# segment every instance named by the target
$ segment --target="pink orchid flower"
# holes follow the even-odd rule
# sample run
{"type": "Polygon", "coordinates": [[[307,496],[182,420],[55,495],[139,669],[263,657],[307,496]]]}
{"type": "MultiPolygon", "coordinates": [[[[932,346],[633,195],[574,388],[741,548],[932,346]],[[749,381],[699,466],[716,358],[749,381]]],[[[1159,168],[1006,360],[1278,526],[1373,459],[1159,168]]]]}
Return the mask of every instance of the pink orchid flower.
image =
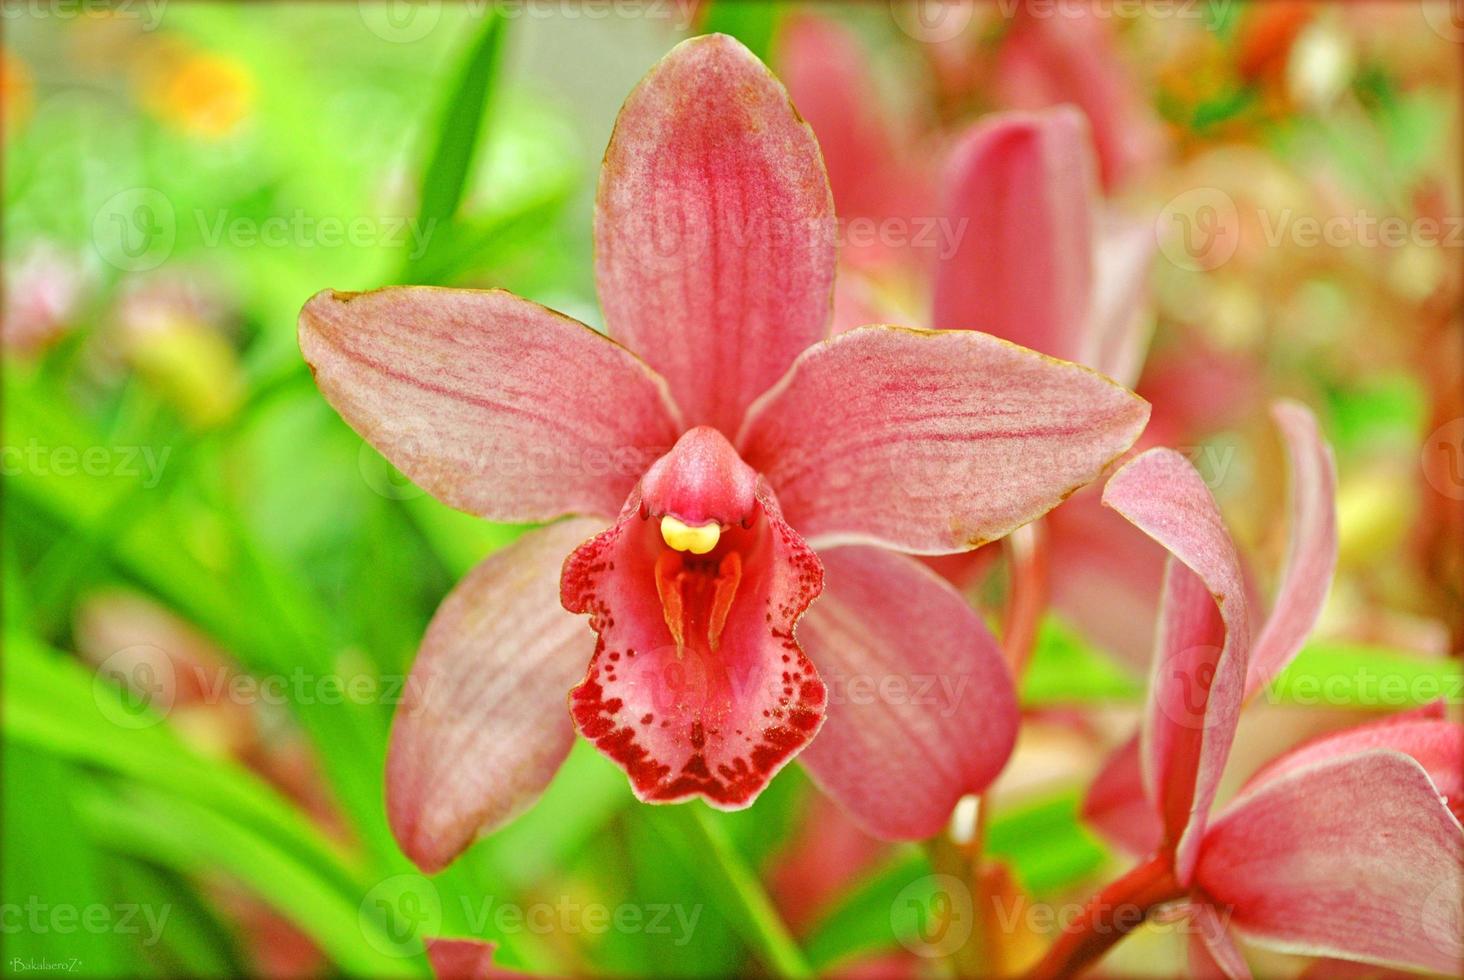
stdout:
{"type": "Polygon", "coordinates": [[[833,205],[816,141],[775,78],[738,42],[713,34],[679,44],[626,99],[605,157],[596,205],[596,279],[611,338],[509,293],[410,288],[316,295],[301,312],[300,345],[328,402],[402,471],[448,504],[495,521],[552,522],[485,560],[446,599],[430,626],[394,727],[386,768],[389,822],[407,855],[434,870],[537,798],[567,755],[575,728],[626,771],[636,797],[651,803],[700,798],[723,810],[748,806],[778,769],[799,754],[817,784],[877,836],[916,839],[938,832],[960,795],[986,786],[1009,755],[1018,715],[1009,674],[992,637],[959,595],[908,555],[965,551],[1037,518],[1133,444],[1148,414],[1143,400],[1099,375],[976,332],[864,327],[827,340],[835,262],[833,205]]]}
{"type": "Polygon", "coordinates": [[[1141,739],[1127,745],[1106,777],[1139,787],[1148,812],[1135,796],[1112,792],[1106,818],[1147,821],[1155,831],[1153,856],[1102,892],[1075,927],[1061,936],[1035,975],[1071,975],[1095,959],[1123,934],[1120,927],[1093,928],[1119,904],[1132,902],[1146,908],[1177,902],[1192,926],[1189,956],[1196,976],[1248,977],[1249,971],[1230,934],[1282,951],[1449,972],[1457,970],[1464,953],[1458,910],[1464,899],[1464,831],[1457,816],[1464,787],[1464,727],[1446,721],[1436,707],[1326,737],[1285,755],[1257,774],[1216,816],[1209,815],[1245,697],[1267,683],[1292,658],[1314,623],[1331,580],[1336,551],[1333,466],[1310,413],[1296,404],[1281,404],[1274,413],[1287,439],[1293,470],[1291,543],[1286,575],[1271,616],[1259,630],[1233,545],[1205,483],[1182,455],[1155,449],[1132,459],[1107,482],[1103,501],[1167,548],[1169,557],[1150,695],[1141,739]]]}
{"type": "Polygon", "coordinates": [[[1092,128],[1097,149],[1103,186],[1111,191],[1153,170],[1164,156],[1166,140],[1161,121],[1118,50],[1110,19],[1102,11],[1068,3],[1037,13],[1031,3],[1021,5],[999,49],[993,78],[1001,103],[1009,108],[1032,110],[1067,104],[1079,106],[1092,128]]]}

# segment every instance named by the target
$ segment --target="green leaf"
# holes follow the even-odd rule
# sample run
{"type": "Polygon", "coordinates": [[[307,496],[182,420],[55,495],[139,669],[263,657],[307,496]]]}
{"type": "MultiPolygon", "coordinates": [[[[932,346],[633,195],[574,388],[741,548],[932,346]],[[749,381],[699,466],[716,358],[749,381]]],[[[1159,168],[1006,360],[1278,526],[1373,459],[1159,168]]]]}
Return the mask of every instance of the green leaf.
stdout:
{"type": "Polygon", "coordinates": [[[847,894],[822,920],[806,942],[807,955],[814,969],[820,973],[859,956],[895,948],[900,936],[914,936],[919,925],[915,907],[900,899],[925,897],[920,884],[933,874],[927,853],[913,846],[899,848],[894,856],[847,894]]]}
{"type": "Polygon", "coordinates": [[[1140,682],[1101,652],[1087,643],[1075,630],[1056,617],[1049,616],[1042,622],[1032,657],[1022,683],[1021,695],[1023,705],[1084,704],[1108,701],[1133,701],[1141,697],[1143,689],[1140,682]]]}
{"type": "Polygon", "coordinates": [[[489,7],[478,37],[468,51],[458,71],[455,84],[447,92],[441,110],[434,144],[423,174],[417,226],[429,234],[453,221],[466,191],[468,180],[477,151],[484,116],[490,97],[503,42],[504,20],[493,7],[489,7]]]}
{"type": "Polygon", "coordinates": [[[650,821],[687,864],[698,869],[701,877],[708,883],[708,893],[721,899],[721,914],[733,924],[772,970],[783,977],[807,977],[814,973],[754,872],[744,862],[713,815],[699,801],[676,806],[643,808],[635,812],[640,818],[650,821]]]}
{"type": "Polygon", "coordinates": [[[1314,643],[1304,647],[1295,660],[1274,680],[1263,696],[1271,703],[1400,711],[1442,699],[1454,704],[1464,700],[1464,664],[1453,658],[1423,657],[1398,651],[1362,645],[1331,643],[1314,643]]]}
{"type": "Polygon", "coordinates": [[[712,0],[702,26],[702,33],[724,33],[736,38],[765,63],[769,61],[777,21],[781,13],[781,3],[776,0],[712,0]]]}

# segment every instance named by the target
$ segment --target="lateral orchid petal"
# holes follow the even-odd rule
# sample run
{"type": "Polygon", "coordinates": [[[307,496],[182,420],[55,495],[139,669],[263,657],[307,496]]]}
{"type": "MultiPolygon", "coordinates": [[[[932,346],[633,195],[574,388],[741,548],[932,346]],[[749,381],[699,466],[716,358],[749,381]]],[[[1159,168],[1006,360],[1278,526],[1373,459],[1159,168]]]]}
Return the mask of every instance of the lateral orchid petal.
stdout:
{"type": "Polygon", "coordinates": [[[625,101],[605,156],[597,198],[595,229],[597,283],[609,333],[641,353],[667,380],[688,425],[710,424],[731,435],[752,400],[782,375],[801,350],[828,335],[835,261],[835,227],[831,195],[815,137],[794,111],[780,82],[744,47],[725,35],[706,35],[682,42],[652,69],[625,101]]]}
{"type": "Polygon", "coordinates": [[[1187,885],[1207,816],[1232,742],[1242,703],[1251,636],[1250,613],[1239,559],[1210,492],[1191,464],[1178,452],[1155,448],[1133,459],[1116,472],[1104,489],[1103,501],[1171,552],[1161,607],[1159,631],[1142,736],[1142,758],[1147,787],[1163,819],[1166,843],[1176,849],[1176,877],[1187,885]]]}
{"type": "Polygon", "coordinates": [[[1374,750],[1322,760],[1278,775],[1239,798],[1209,825],[1194,880],[1219,906],[1233,908],[1232,927],[1249,940],[1287,952],[1354,959],[1455,974],[1464,960],[1460,910],[1464,902],[1464,829],[1440,801],[1436,787],[1417,761],[1392,750],[1374,750]]]}
{"type": "MultiPolygon", "coordinates": [[[[655,520],[665,503],[634,490],[615,525],[577,549],[565,563],[561,587],[562,605],[574,613],[588,613],[599,642],[587,674],[570,695],[571,711],[578,730],[628,773],[636,796],[646,802],[673,802],[696,796],[723,810],[749,806],[771,777],[811,740],[823,721],[826,689],[794,638],[794,624],[822,588],[820,559],[784,521],[773,494],[760,482],[745,502],[736,493],[715,495],[745,509],[709,514],[722,530],[711,550],[698,555],[669,548],[655,520]]],[[[682,468],[723,473],[737,483],[735,452],[713,429],[691,431],[666,458],[657,486],[683,487],[688,481],[669,478],[682,468]],[[708,467],[707,455],[722,457],[708,467]]]]}
{"type": "Polygon", "coordinates": [[[827,720],[818,737],[800,757],[813,779],[875,837],[894,840],[921,840],[941,831],[962,794],[981,791],[1004,766],[1015,740],[1020,715],[1008,667],[997,643],[968,602],[934,572],[912,558],[872,547],[847,547],[821,552],[825,574],[824,593],[799,624],[798,636],[831,691],[827,720]]]}
{"type": "Polygon", "coordinates": [[[809,350],[750,410],[737,442],[744,458],[773,484],[789,521],[817,546],[876,544],[911,553],[938,554],[967,550],[999,537],[1045,513],[1075,489],[1095,478],[1138,437],[1148,416],[1148,404],[1094,372],[973,331],[929,331],[877,326],[849,331],[809,350]]]}
{"type": "Polygon", "coordinates": [[[534,801],[548,784],[572,746],[573,734],[564,704],[565,693],[578,679],[593,648],[593,637],[581,619],[559,608],[557,589],[563,556],[602,528],[603,521],[573,519],[533,531],[481,562],[445,599],[429,626],[394,720],[386,767],[387,812],[392,830],[405,853],[425,871],[441,870],[482,832],[502,824],[534,801]]]}
{"type": "Polygon", "coordinates": [[[1290,535],[1285,571],[1271,614],[1255,641],[1248,670],[1247,699],[1271,682],[1295,656],[1321,613],[1330,586],[1338,552],[1335,467],[1329,447],[1320,436],[1314,416],[1304,406],[1293,402],[1278,402],[1271,411],[1283,435],[1290,464],[1291,482],[1289,495],[1290,535]]]}
{"type": "Polygon", "coordinates": [[[956,249],[937,264],[932,322],[938,328],[980,330],[1060,359],[1077,361],[1086,354],[1089,311],[1094,291],[1093,246],[1096,185],[1086,123],[1076,108],[1064,107],[1037,113],[998,113],[978,123],[956,148],[948,168],[945,212],[961,229],[956,249]]]}
{"type": "Polygon", "coordinates": [[[573,513],[612,516],[646,466],[675,441],[679,428],[663,382],[631,353],[578,322],[506,292],[390,287],[365,293],[320,292],[305,305],[299,318],[299,343],[321,391],[343,419],[411,479],[449,505],[496,521],[542,522],[573,513]]]}

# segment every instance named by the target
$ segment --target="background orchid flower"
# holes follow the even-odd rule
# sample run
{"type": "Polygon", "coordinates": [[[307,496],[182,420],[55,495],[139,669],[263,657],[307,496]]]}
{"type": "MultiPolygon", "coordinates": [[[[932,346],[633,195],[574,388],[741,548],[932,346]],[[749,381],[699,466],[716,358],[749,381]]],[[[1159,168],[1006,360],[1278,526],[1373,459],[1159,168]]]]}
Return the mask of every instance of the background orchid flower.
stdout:
{"type": "MultiPolygon", "coordinates": [[[[1244,617],[1246,633],[1227,632],[1225,642],[1241,652],[1227,655],[1226,664],[1244,664],[1246,673],[1239,693],[1228,687],[1205,696],[1232,737],[1240,705],[1266,687],[1293,660],[1321,613],[1335,566],[1337,553],[1336,480],[1331,454],[1319,435],[1313,415],[1301,405],[1282,402],[1272,409],[1284,440],[1292,474],[1288,498],[1290,537],[1287,559],[1271,614],[1255,634],[1254,644],[1243,647],[1258,616],[1251,606],[1236,556],[1226,588],[1239,599],[1231,603],[1231,616],[1244,617]],[[1240,699],[1222,704],[1220,697],[1240,699]]],[[[1154,764],[1142,755],[1138,734],[1114,752],[1093,783],[1084,805],[1084,817],[1103,834],[1134,853],[1147,853],[1160,844],[1167,826],[1146,802],[1154,797],[1145,793],[1141,769],[1154,764]]],[[[1198,693],[1173,685],[1199,681],[1183,664],[1169,664],[1165,659],[1179,650],[1169,636],[1161,632],[1151,675],[1151,698],[1145,714],[1143,739],[1162,738],[1176,704],[1197,703],[1198,693]]],[[[1222,524],[1214,524],[1218,535],[1201,544],[1210,552],[1236,554],[1222,524]]],[[[1124,499],[1105,490],[1103,502],[1141,529],[1148,530],[1120,504],[1124,499]]],[[[1224,756],[1212,761],[1207,793],[1212,794],[1224,756]]],[[[1207,516],[1213,505],[1207,490],[1202,497],[1197,493],[1194,506],[1207,516]]],[[[1171,604],[1174,571],[1166,576],[1165,616],[1171,604]]]]}
{"type": "MultiPolygon", "coordinates": [[[[1184,900],[1192,926],[1191,965],[1197,975],[1249,976],[1248,968],[1225,928],[1283,951],[1445,971],[1457,969],[1464,949],[1457,909],[1464,898],[1464,834],[1457,817],[1464,752],[1464,731],[1434,708],[1321,739],[1284,756],[1259,773],[1213,818],[1209,815],[1245,698],[1265,684],[1294,656],[1320,611],[1336,557],[1332,462],[1308,411],[1283,403],[1274,412],[1286,436],[1293,467],[1291,547],[1282,587],[1270,617],[1258,631],[1234,546],[1203,481],[1184,457],[1165,449],[1149,450],[1122,467],[1107,483],[1103,501],[1165,546],[1170,555],[1143,737],[1124,746],[1101,776],[1087,807],[1112,832],[1123,819],[1144,830],[1152,856],[1103,892],[1102,902],[1133,900],[1145,907],[1184,900]]],[[[1038,974],[1075,972],[1115,941],[1078,928],[1060,937],[1038,974]]],[[[1089,916],[1103,914],[1096,899],[1089,916]]]]}
{"type": "Polygon", "coordinates": [[[679,44],[626,99],[605,157],[596,207],[596,279],[612,339],[509,293],[410,288],[316,295],[300,314],[300,343],[321,390],[346,420],[409,476],[448,504],[496,521],[538,522],[579,515],[532,532],[482,563],[446,599],[428,630],[395,725],[386,769],[389,820],[405,852],[424,869],[442,868],[481,832],[505,821],[540,794],[570,748],[573,726],[625,770],[639,799],[661,803],[697,797],[726,810],[749,805],[776,771],[799,753],[816,782],[880,837],[919,838],[937,832],[960,794],[982,788],[1003,765],[1015,735],[1016,703],[1004,662],[984,625],[958,594],[907,555],[966,551],[1034,519],[1097,474],[1138,437],[1148,406],[1104,377],[976,332],[865,327],[826,341],[835,260],[832,204],[817,145],[774,77],[738,42],[713,34],[679,44]],[[847,687],[883,684],[872,699],[847,687]]]}

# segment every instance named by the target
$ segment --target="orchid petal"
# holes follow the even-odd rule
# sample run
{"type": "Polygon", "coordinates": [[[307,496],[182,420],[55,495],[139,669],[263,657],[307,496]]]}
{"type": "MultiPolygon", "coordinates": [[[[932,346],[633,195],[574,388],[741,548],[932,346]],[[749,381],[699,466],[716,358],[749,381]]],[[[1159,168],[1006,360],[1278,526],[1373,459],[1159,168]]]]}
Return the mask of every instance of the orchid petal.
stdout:
{"type": "Polygon", "coordinates": [[[1206,835],[1194,879],[1218,906],[1233,908],[1232,928],[1251,941],[1287,952],[1361,960],[1456,974],[1464,958],[1459,910],[1464,902],[1464,829],[1440,802],[1436,788],[1417,761],[1387,749],[1331,758],[1284,773],[1238,798],[1213,821],[1206,835]]]}
{"type": "Polygon", "coordinates": [[[835,260],[835,230],[831,196],[814,135],[795,113],[781,84],[744,46],[725,35],[707,35],[682,42],[650,71],[624,103],[606,152],[597,199],[595,229],[597,282],[608,329],[666,377],[688,425],[709,424],[732,434],[750,401],[780,377],[800,351],[827,335],[835,260]]]}
{"type": "Polygon", "coordinates": [[[1117,471],[1105,487],[1103,501],[1170,551],[1143,733],[1143,760],[1146,783],[1163,819],[1166,843],[1176,849],[1176,876],[1182,884],[1188,882],[1207,815],[1232,742],[1242,702],[1251,631],[1246,588],[1235,549],[1210,492],[1193,466],[1178,452],[1156,448],[1138,456],[1117,471]]]}
{"type": "Polygon", "coordinates": [[[1268,685],[1296,655],[1321,613],[1331,582],[1338,554],[1335,467],[1329,447],[1319,434],[1315,418],[1307,408],[1294,402],[1278,402],[1271,411],[1283,434],[1292,472],[1289,507],[1291,527],[1286,565],[1275,606],[1255,642],[1248,671],[1247,698],[1268,685]]]}
{"type": "Polygon", "coordinates": [[[1152,325],[1152,317],[1147,310],[1149,272],[1158,243],[1151,224],[1108,216],[1100,220],[1095,258],[1095,282],[1093,299],[1085,332],[1085,347],[1077,359],[1130,388],[1136,382],[1142,367],[1152,325]]]}
{"type": "Polygon", "coordinates": [[[496,521],[541,522],[571,513],[613,515],[644,469],[674,441],[679,428],[663,382],[629,352],[580,323],[504,291],[451,290],[426,287],[392,287],[365,293],[320,292],[305,305],[299,320],[299,342],[323,395],[350,425],[412,480],[449,505],[496,521]]]}
{"type": "Polygon", "coordinates": [[[1226,923],[1214,907],[1205,901],[1192,906],[1189,920],[1193,930],[1189,936],[1188,949],[1191,980],[1250,980],[1252,975],[1243,956],[1229,933],[1226,923]]]}
{"type": "Polygon", "coordinates": [[[593,653],[593,637],[580,619],[559,608],[557,587],[563,557],[603,526],[601,521],[574,519],[533,531],[481,562],[443,601],[427,631],[394,720],[386,767],[387,811],[392,830],[405,853],[425,871],[441,870],[481,833],[501,825],[534,801],[547,785],[569,751],[574,737],[564,699],[593,653]]]}
{"type": "Polygon", "coordinates": [[[1136,855],[1151,854],[1161,845],[1164,827],[1144,787],[1139,738],[1136,734],[1111,754],[1090,786],[1083,802],[1082,813],[1083,819],[1109,841],[1136,855]]]}
{"type": "Polygon", "coordinates": [[[717,614],[684,609],[688,631],[673,634],[661,589],[658,531],[643,517],[640,490],[633,492],[615,525],[577,550],[564,565],[560,599],[569,611],[588,614],[600,640],[587,674],[571,694],[571,713],[579,731],[628,773],[635,796],[645,802],[674,802],[698,795],[718,809],[735,810],[750,805],[770,779],[816,734],[823,720],[827,691],[792,635],[795,622],[819,592],[823,576],[817,556],[785,522],[771,493],[761,483],[755,493],[760,516],[728,529],[705,561],[713,569],[730,551],[744,556],[731,580],[735,594],[717,627],[707,627],[717,614]]]}
{"type": "Polygon", "coordinates": [[[877,544],[912,553],[937,554],[964,551],[1000,537],[1045,513],[1078,487],[1092,480],[1137,438],[1147,417],[1147,403],[1092,371],[1045,357],[990,336],[972,331],[927,331],[889,327],[867,327],[842,334],[802,355],[782,380],[752,407],[738,440],[744,458],[777,489],[788,520],[820,548],[840,544],[877,544]]]}
{"type": "Polygon", "coordinates": [[[1317,738],[1287,753],[1255,774],[1242,792],[1247,792],[1304,767],[1326,760],[1371,749],[1391,749],[1411,757],[1425,769],[1439,793],[1457,814],[1464,808],[1464,726],[1444,720],[1441,702],[1412,711],[1317,738]]]}
{"type": "Polygon", "coordinates": [[[1014,745],[1019,715],[1012,679],[999,646],[966,600],[935,573],[912,558],[878,548],[854,547],[821,551],[825,574],[825,591],[800,624],[798,635],[831,692],[828,716],[820,735],[801,756],[812,778],[874,836],[894,840],[919,840],[940,832],[961,795],[981,791],[1001,771],[1014,745]]]}
{"type": "Polygon", "coordinates": [[[1086,352],[1086,330],[1093,293],[1093,224],[1096,190],[1086,123],[1076,108],[1064,107],[1039,113],[1000,113],[977,124],[955,149],[947,173],[946,215],[962,229],[955,251],[937,264],[932,323],[942,329],[978,329],[1060,359],[1079,360],[1086,352]]]}

